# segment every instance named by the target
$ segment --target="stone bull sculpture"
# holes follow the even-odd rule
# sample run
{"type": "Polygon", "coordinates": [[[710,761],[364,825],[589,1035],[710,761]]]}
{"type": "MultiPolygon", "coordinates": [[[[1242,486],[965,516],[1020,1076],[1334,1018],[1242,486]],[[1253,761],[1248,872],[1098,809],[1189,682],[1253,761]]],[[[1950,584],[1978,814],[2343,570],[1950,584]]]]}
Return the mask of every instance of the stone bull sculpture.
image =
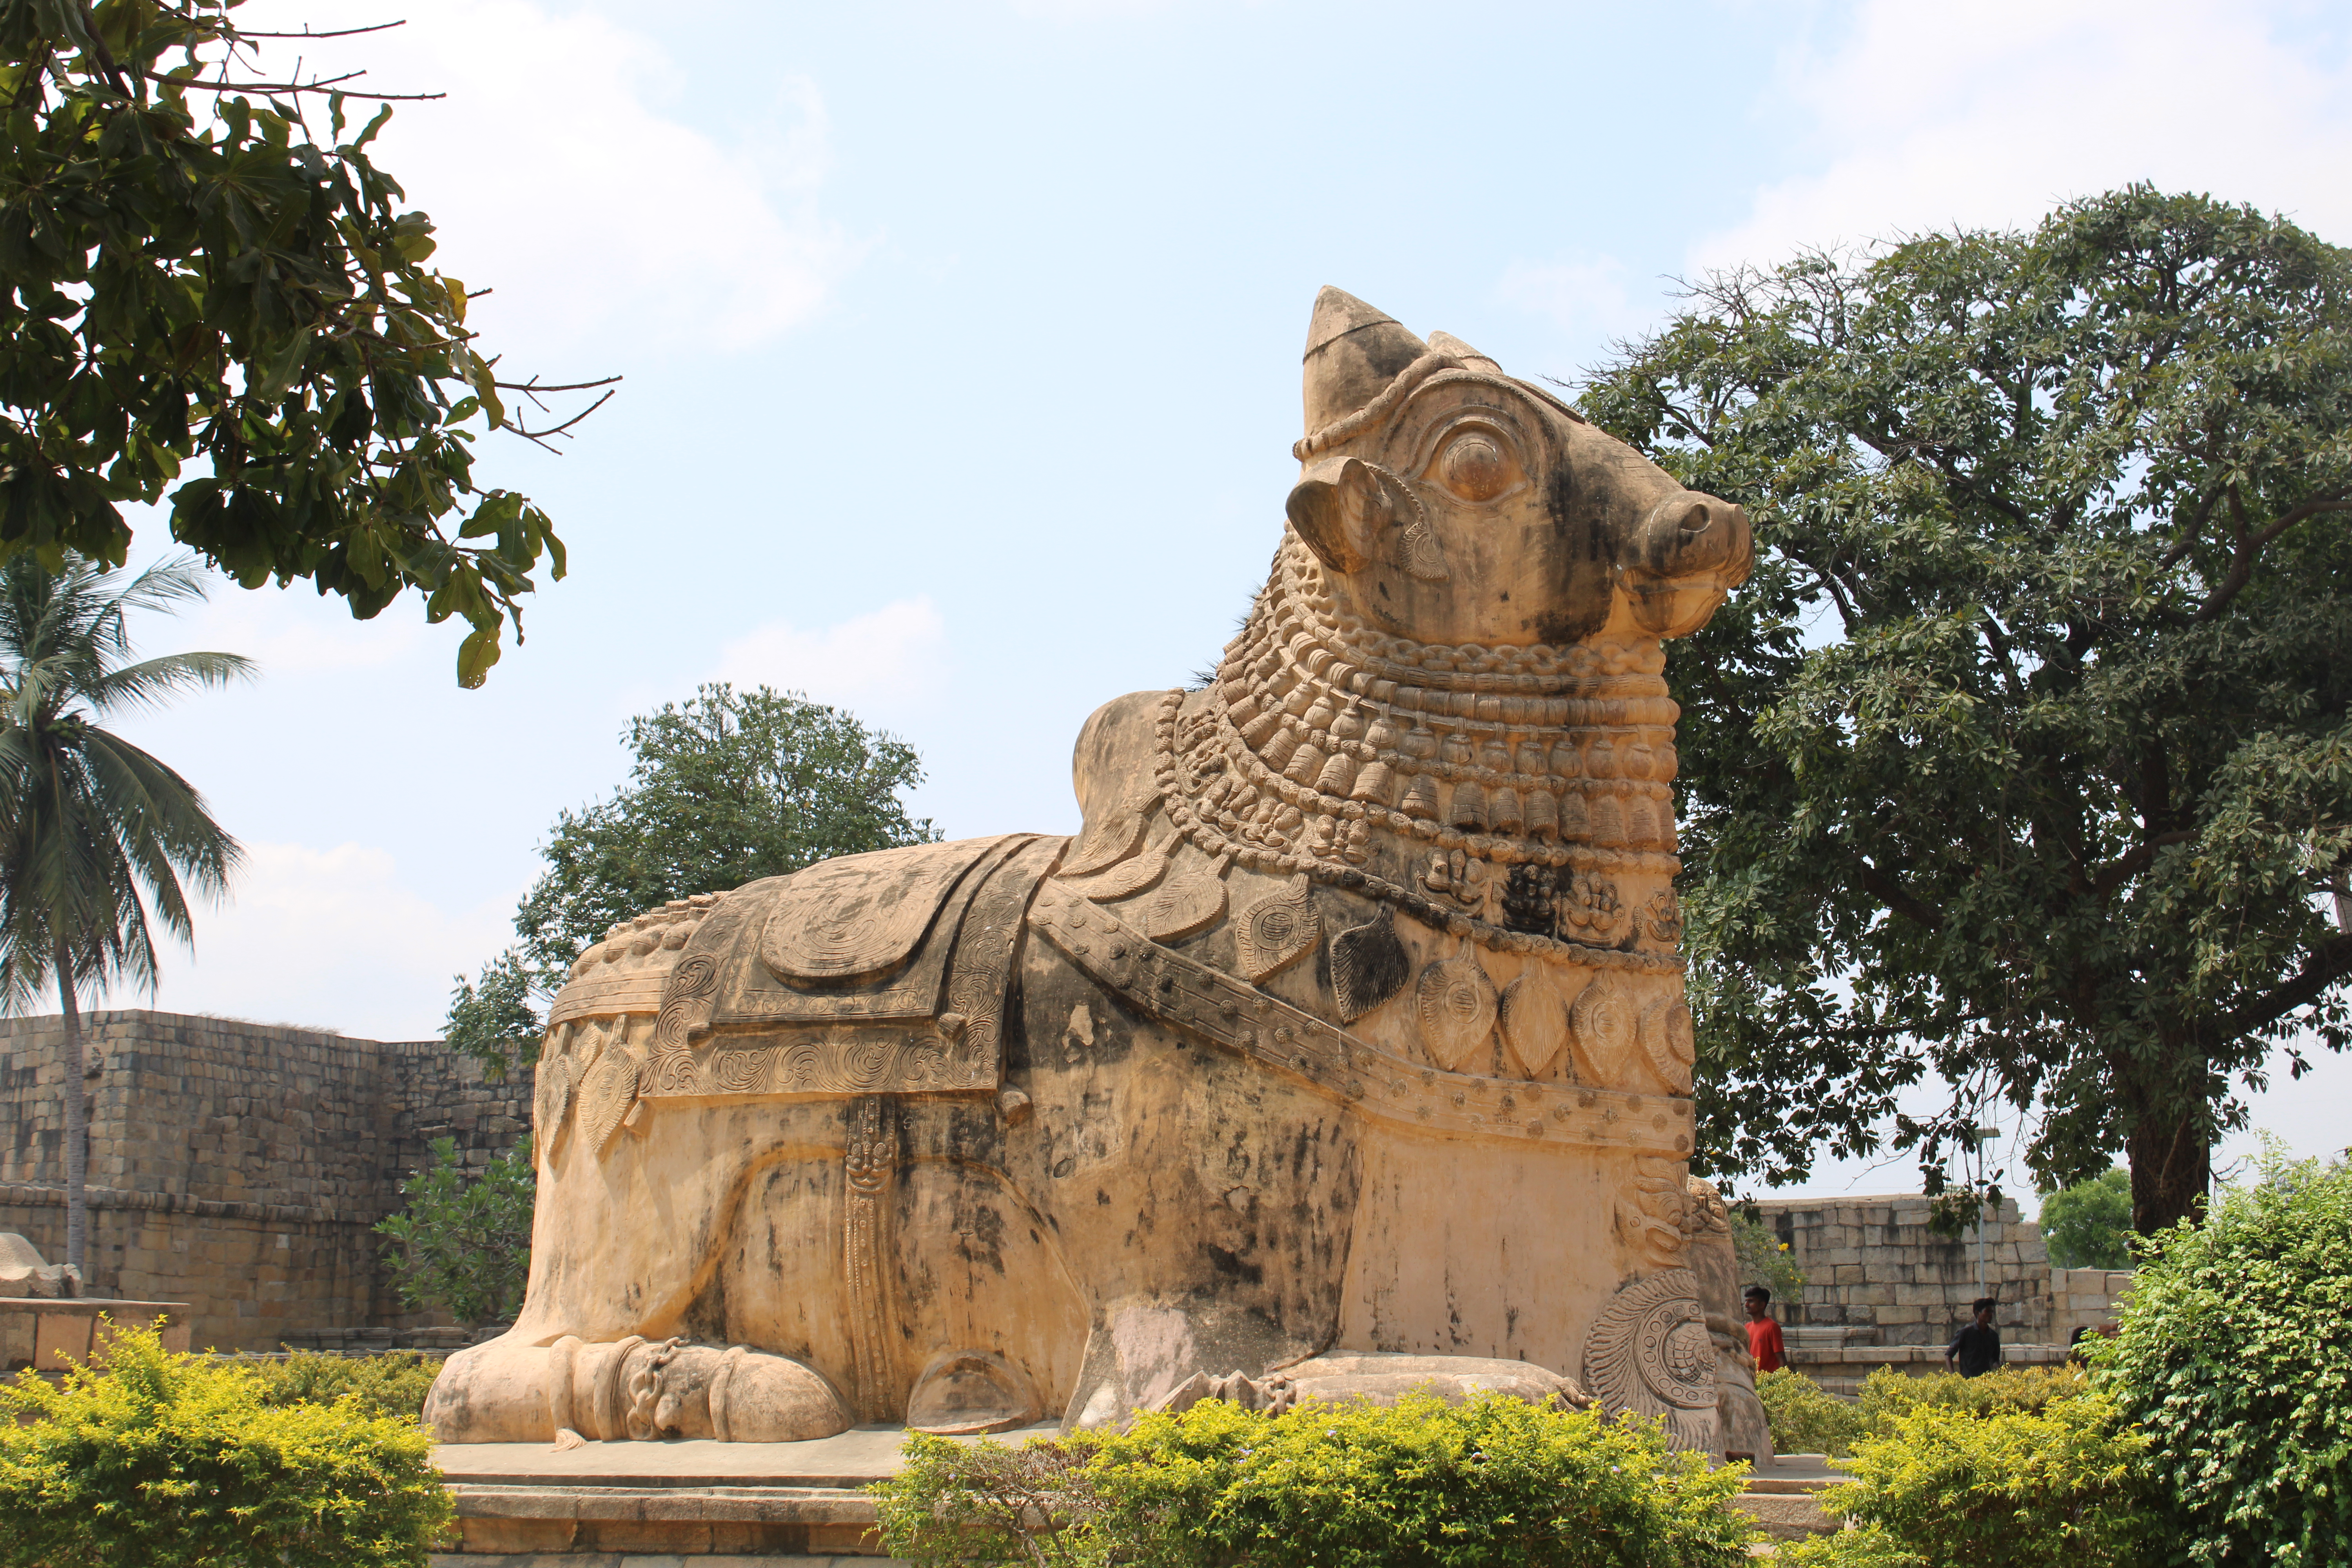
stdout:
{"type": "Polygon", "coordinates": [[[1695,491],[1454,338],[1422,339],[1356,299],[1328,289],[1316,301],[1306,357],[1303,467],[1268,583],[1206,689],[1121,697],[1088,720],[1076,747],[1078,838],[1009,836],[862,854],[647,913],[584,953],[552,1008],[537,1083],[539,1192],[527,1301],[513,1330],[446,1363],[426,1413],[444,1440],[821,1436],[862,1421],[979,1432],[1057,1416],[1080,1426],[1214,1393],[1259,1404],[1409,1378],[1580,1396],[1664,1417],[1677,1443],[1718,1450],[1718,1352],[1691,1267],[1694,1241],[1717,1242],[1685,1188],[1693,1045],[1677,943],[1674,722],[1660,640],[1697,629],[1751,565],[1741,510],[1695,491]]]}

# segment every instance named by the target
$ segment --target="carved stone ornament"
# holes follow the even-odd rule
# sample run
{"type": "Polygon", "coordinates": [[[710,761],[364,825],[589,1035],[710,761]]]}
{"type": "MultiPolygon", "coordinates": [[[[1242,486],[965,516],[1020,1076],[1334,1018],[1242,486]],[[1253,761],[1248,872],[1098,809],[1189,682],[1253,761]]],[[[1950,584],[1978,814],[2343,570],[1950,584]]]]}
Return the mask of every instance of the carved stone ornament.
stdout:
{"type": "Polygon", "coordinates": [[[1158,791],[1148,786],[1128,795],[1087,826],[1080,837],[1070,847],[1058,874],[1066,880],[1090,877],[1133,855],[1142,844],[1150,814],[1158,802],[1158,791]]]}
{"type": "Polygon", "coordinates": [[[617,1039],[605,1047],[587,1073],[579,1093],[580,1138],[591,1154],[603,1158],[619,1129],[633,1113],[643,1086],[644,1064],[617,1039]]]}
{"type": "Polygon", "coordinates": [[[1538,1075],[1555,1059],[1569,1039],[1568,1004],[1546,964],[1537,960],[1503,991],[1499,1009],[1501,1028],[1514,1061],[1530,1079],[1538,1075]]]}
{"type": "Polygon", "coordinates": [[[1675,1093],[1689,1092],[1696,1050],[1693,1021],[1689,1007],[1678,998],[1662,997],[1652,1002],[1643,1012],[1638,1030],[1641,1046],[1652,1069],[1675,1093]]]}
{"type": "Polygon", "coordinates": [[[1321,939],[1320,923],[1306,875],[1295,876],[1282,890],[1263,897],[1240,912],[1235,921],[1236,963],[1252,982],[1260,982],[1311,952],[1321,939]]]}
{"type": "Polygon", "coordinates": [[[1032,913],[1032,927],[1129,1006],[1278,1073],[1294,1074],[1320,1093],[1370,1118],[1419,1131],[1624,1149],[1686,1158],[1692,1143],[1689,1100],[1503,1079],[1436,1069],[1376,1046],[1185,954],[1156,945],[1109,912],[1051,882],[1041,889],[1032,913]]]}
{"type": "Polygon", "coordinates": [[[1223,917],[1227,904],[1227,892],[1223,878],[1227,860],[1210,863],[1190,853],[1140,905],[1142,929],[1156,942],[1174,942],[1202,931],[1223,917]]]}
{"type": "Polygon", "coordinates": [[[1654,1268],[1669,1268],[1682,1258],[1689,1221],[1689,1205],[1685,1189],[1685,1166],[1682,1162],[1650,1156],[1636,1156],[1633,1174],[1619,1188],[1615,1201],[1615,1223],[1630,1247],[1654,1268]]]}
{"type": "Polygon", "coordinates": [[[1670,949],[1679,943],[1683,933],[1683,919],[1677,894],[1669,887],[1658,890],[1643,908],[1640,917],[1641,932],[1647,940],[1670,949]]]}
{"type": "Polygon", "coordinates": [[[1395,931],[1393,912],[1384,908],[1371,921],[1342,931],[1333,938],[1330,966],[1335,996],[1342,1022],[1351,1022],[1397,994],[1411,977],[1411,958],[1395,931]]]}
{"type": "Polygon", "coordinates": [[[1716,1352],[1698,1299],[1696,1277],[1687,1268],[1673,1268],[1643,1276],[1621,1288],[1589,1331],[1584,1352],[1583,1384],[1612,1414],[1626,1410],[1666,1418],[1670,1439],[1679,1447],[1707,1447],[1715,1440],[1716,1352]]]}
{"type": "Polygon", "coordinates": [[[1160,881],[1171,864],[1170,850],[1177,846],[1172,843],[1149,847],[1080,884],[1085,895],[1101,903],[1128,898],[1160,881]]]}
{"type": "Polygon", "coordinates": [[[1637,1020],[1624,988],[1608,976],[1597,978],[1581,992],[1570,1010],[1570,1018],[1579,1078],[1584,1082],[1618,1087],[1624,1085],[1631,1075],[1636,1046],[1637,1020]]]}
{"type": "Polygon", "coordinates": [[[892,969],[911,956],[948,892],[976,862],[999,847],[1000,840],[973,839],[945,846],[921,844],[827,860],[792,876],[793,897],[780,904],[761,935],[760,955],[772,970],[789,980],[845,982],[892,969]]]}
{"type": "Polygon", "coordinates": [[[1417,984],[1417,1003],[1423,1043],[1433,1061],[1448,1070],[1458,1069],[1487,1038],[1496,1026],[1498,1004],[1496,990],[1470,944],[1465,941],[1454,957],[1426,966],[1417,984]]]}

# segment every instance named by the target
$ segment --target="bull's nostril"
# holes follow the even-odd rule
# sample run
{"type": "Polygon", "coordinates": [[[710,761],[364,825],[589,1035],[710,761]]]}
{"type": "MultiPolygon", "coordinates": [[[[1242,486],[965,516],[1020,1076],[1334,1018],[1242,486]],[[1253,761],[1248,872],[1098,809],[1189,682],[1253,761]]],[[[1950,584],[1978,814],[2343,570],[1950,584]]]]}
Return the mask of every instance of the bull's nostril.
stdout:
{"type": "Polygon", "coordinates": [[[1710,516],[1707,507],[1702,502],[1691,506],[1685,513],[1680,523],[1680,531],[1686,535],[1694,535],[1704,532],[1709,525],[1710,516]]]}

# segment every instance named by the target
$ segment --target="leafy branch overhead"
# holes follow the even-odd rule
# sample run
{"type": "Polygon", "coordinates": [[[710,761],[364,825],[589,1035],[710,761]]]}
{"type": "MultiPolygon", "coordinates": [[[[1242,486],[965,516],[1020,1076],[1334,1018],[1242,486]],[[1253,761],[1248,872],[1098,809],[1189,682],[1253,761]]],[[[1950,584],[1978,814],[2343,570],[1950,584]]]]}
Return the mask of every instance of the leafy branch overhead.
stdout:
{"type": "Polygon", "coordinates": [[[1629,348],[1586,389],[1586,410],[1694,484],[1750,509],[1761,557],[1752,583],[1675,655],[1690,805],[1685,853],[1709,1160],[1760,1176],[1797,1174],[1820,1143],[1856,1152],[1887,1117],[1935,1177],[2000,1102],[2044,1116],[2025,1153],[2036,1176],[2058,1184],[2095,1175],[2128,1152],[2136,1226],[2145,1233],[2191,1212],[2207,1189],[2212,1138],[2243,1119],[2236,1089],[2263,1084],[2274,1051],[2299,1075],[2305,1039],[2344,1047],[2352,944],[2336,908],[2352,857],[2352,253],[2253,209],[2135,187],[2062,207],[2032,231],[1927,234],[1857,258],[1825,255],[1706,279],[1664,331],[1629,348]],[[1929,1073],[1963,1088],[1946,1114],[1906,1114],[1905,1089],[1929,1073]]]}
{"type": "Polygon", "coordinates": [[[307,580],[366,619],[414,590],[431,623],[463,618],[459,683],[479,686],[540,568],[561,580],[565,552],[547,514],[520,493],[476,483],[474,443],[500,429],[551,446],[612,395],[610,382],[506,381],[467,325],[468,287],[432,268],[433,226],[368,153],[392,111],[387,102],[354,130],[349,112],[362,94],[344,79],[274,80],[253,75],[259,40],[328,35],[239,32],[229,16],[236,0],[6,0],[0,4],[0,94],[9,130],[0,158],[0,558],[29,550],[56,571],[68,550],[119,566],[131,541],[123,503],[167,503],[173,534],[246,587],[307,580]],[[601,389],[594,404],[535,428],[514,405],[601,389]]]}

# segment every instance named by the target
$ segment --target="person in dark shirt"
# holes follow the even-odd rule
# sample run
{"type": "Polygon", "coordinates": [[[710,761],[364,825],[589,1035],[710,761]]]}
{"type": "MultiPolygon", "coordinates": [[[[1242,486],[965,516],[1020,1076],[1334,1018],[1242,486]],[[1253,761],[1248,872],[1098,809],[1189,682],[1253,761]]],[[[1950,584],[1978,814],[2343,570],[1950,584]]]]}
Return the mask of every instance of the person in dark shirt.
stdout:
{"type": "Polygon", "coordinates": [[[1749,1320],[1747,1326],[1751,1353],[1759,1373],[1780,1370],[1787,1364],[1781,1327],[1769,1314],[1770,1292],[1763,1286],[1750,1286],[1744,1294],[1745,1306],[1749,1320]]]}
{"type": "Polygon", "coordinates": [[[1973,1321],[1961,1329],[1944,1352],[1948,1371],[1957,1370],[1960,1376],[1972,1378],[1996,1369],[2001,1363],[2000,1339],[1993,1322],[1998,1300],[1990,1297],[1979,1299],[1973,1303],[1973,1321]]]}

